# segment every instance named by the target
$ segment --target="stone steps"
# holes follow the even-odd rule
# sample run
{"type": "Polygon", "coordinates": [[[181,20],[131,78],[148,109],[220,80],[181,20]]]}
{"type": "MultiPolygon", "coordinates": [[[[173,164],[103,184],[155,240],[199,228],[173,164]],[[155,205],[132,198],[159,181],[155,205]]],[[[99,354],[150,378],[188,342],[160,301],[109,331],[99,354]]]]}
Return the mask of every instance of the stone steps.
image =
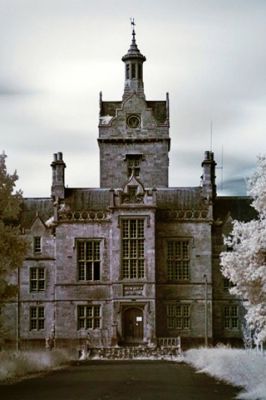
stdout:
{"type": "Polygon", "coordinates": [[[82,354],[80,359],[89,359],[112,360],[134,360],[141,359],[145,360],[158,359],[160,360],[165,359],[173,359],[177,357],[181,356],[181,352],[180,348],[171,346],[172,347],[158,347],[152,348],[144,346],[129,346],[125,347],[118,347],[96,348],[88,349],[87,354],[83,353],[82,354]]]}

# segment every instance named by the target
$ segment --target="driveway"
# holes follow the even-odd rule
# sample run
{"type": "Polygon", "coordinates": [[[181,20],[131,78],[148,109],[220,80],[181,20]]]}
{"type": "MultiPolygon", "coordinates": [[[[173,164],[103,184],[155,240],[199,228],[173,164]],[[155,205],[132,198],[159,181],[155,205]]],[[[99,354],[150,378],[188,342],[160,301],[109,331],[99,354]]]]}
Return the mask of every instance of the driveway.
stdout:
{"type": "Polygon", "coordinates": [[[65,369],[51,372],[45,375],[28,379],[12,384],[0,384],[0,398],[4,400],[127,400],[224,400],[229,400],[234,398],[238,391],[236,388],[219,382],[205,374],[197,373],[187,365],[172,362],[160,361],[90,361],[82,363],[76,363],[65,369]]]}

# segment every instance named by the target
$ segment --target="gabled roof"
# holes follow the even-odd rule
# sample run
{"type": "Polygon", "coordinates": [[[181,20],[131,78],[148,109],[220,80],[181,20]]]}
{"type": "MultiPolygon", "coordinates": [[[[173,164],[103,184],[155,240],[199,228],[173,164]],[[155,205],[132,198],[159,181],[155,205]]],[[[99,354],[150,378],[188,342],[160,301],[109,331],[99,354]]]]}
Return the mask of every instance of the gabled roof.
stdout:
{"type": "Polygon", "coordinates": [[[36,218],[37,214],[41,220],[44,221],[48,220],[53,214],[53,202],[51,198],[24,198],[22,205],[22,210],[20,218],[21,228],[30,229],[36,218]]]}

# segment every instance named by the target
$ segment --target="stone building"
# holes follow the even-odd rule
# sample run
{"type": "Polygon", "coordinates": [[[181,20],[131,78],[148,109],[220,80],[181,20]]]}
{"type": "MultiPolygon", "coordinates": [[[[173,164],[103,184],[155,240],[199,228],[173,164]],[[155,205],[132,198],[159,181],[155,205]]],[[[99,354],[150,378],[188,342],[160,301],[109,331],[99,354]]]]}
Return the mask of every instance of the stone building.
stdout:
{"type": "Polygon", "coordinates": [[[56,346],[78,346],[83,342],[93,347],[140,344],[147,345],[156,344],[158,338],[175,338],[180,336],[185,347],[205,342],[207,336],[209,342],[241,340],[241,303],[228,293],[228,282],[224,280],[219,270],[219,254],[223,247],[223,233],[229,233],[232,219],[248,220],[254,215],[248,198],[230,197],[218,197],[216,193],[214,154],[207,150],[203,157],[201,182],[198,187],[168,187],[168,155],[170,148],[169,125],[169,97],[159,101],[146,100],[143,81],[143,64],[146,59],[138,50],[133,29],[131,46],[122,60],[125,65],[125,83],[122,101],[105,101],[100,97],[99,135],[98,140],[100,155],[100,187],[94,189],[65,187],[65,161],[61,152],[55,154],[52,163],[52,179],[51,196],[46,198],[25,198],[21,218],[23,233],[31,245],[23,266],[17,272],[19,292],[17,297],[3,308],[3,314],[13,318],[7,318],[7,343],[20,343],[21,347],[44,346],[45,340],[53,340],[56,346]]]}

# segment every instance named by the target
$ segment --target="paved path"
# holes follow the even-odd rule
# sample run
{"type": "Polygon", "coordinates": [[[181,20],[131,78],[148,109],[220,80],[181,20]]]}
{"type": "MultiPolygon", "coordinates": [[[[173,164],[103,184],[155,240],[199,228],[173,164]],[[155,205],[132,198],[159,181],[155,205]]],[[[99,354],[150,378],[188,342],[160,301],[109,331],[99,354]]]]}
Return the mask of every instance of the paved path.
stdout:
{"type": "Polygon", "coordinates": [[[223,400],[229,400],[234,398],[238,391],[236,388],[220,383],[204,374],[195,373],[193,369],[184,364],[160,361],[92,361],[72,366],[64,370],[55,371],[45,375],[21,381],[14,384],[0,384],[0,398],[4,400],[223,400]]]}

